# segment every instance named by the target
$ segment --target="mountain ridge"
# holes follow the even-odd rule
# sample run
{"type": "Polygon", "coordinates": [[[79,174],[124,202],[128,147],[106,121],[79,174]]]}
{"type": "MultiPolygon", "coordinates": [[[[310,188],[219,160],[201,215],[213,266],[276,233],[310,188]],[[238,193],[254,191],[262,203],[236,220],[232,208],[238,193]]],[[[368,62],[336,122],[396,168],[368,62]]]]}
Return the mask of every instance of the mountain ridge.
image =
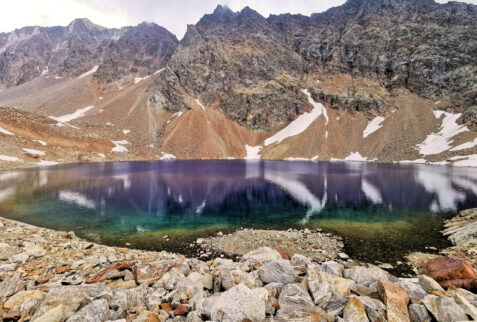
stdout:
{"type": "MultiPolygon", "coordinates": [[[[159,159],[170,155],[182,159],[209,158],[240,158],[330,160],[376,160],[380,162],[407,160],[453,163],[451,159],[476,154],[477,126],[477,6],[454,2],[441,4],[426,0],[416,2],[408,0],[349,0],[344,5],[310,16],[286,14],[265,17],[247,6],[237,13],[220,4],[212,13],[204,15],[195,25],[188,25],[187,32],[180,41],[170,32],[152,22],[119,29],[102,28],[84,19],[77,19],[65,27],[26,27],[9,34],[0,34],[0,104],[55,119],[79,114],[66,125],[73,136],[103,138],[99,153],[109,160],[126,160],[159,159]],[[439,138],[440,147],[428,146],[432,138],[439,138]],[[446,125],[452,125],[453,135],[448,136],[446,125]],[[129,142],[120,149],[113,142],[129,142]]],[[[78,148],[72,158],[63,153],[52,153],[53,158],[74,161],[80,154],[82,159],[98,160],[98,156],[78,148]]],[[[21,158],[20,140],[9,137],[8,148],[17,158],[21,158]]],[[[7,131],[14,133],[17,125],[3,124],[7,131]]],[[[37,118],[32,115],[29,120],[35,124],[37,118]]]]}

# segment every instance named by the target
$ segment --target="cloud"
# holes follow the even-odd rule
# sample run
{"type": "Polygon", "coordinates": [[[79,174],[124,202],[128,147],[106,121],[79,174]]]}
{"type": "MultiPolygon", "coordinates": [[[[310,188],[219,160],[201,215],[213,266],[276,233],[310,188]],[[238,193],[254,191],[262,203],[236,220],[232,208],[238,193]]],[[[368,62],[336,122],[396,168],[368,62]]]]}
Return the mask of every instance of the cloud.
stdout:
{"type": "MultiPolygon", "coordinates": [[[[0,32],[7,32],[24,26],[39,25],[43,26],[66,25],[75,18],[88,18],[95,23],[110,28],[137,24],[143,21],[154,22],[166,28],[181,38],[185,33],[187,24],[195,24],[204,14],[212,12],[218,4],[226,5],[236,12],[247,6],[253,8],[265,16],[272,14],[288,13],[300,13],[306,15],[316,12],[321,12],[331,7],[343,4],[346,0],[173,0],[116,0],[112,1],[100,0],[2,0],[2,9],[0,13],[0,32]]],[[[477,0],[468,0],[469,3],[477,4],[477,0]]],[[[444,3],[449,1],[439,0],[437,2],[444,3]]]]}

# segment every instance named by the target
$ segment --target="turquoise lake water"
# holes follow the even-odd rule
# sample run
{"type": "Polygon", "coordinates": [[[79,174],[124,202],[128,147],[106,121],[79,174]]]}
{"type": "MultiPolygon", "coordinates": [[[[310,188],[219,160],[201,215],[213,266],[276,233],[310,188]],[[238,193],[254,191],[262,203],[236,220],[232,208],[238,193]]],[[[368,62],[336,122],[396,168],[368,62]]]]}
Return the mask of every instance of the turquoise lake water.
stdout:
{"type": "Polygon", "coordinates": [[[443,220],[463,209],[477,206],[477,169],[434,166],[361,163],[346,163],[226,160],[228,161],[177,161],[101,163],[68,165],[4,172],[0,172],[0,216],[44,227],[72,231],[89,240],[121,246],[129,242],[132,246],[146,249],[184,251],[182,243],[219,231],[231,231],[239,227],[272,228],[278,229],[297,228],[320,228],[346,237],[347,251],[356,258],[369,261],[387,259],[396,261],[411,250],[424,250],[427,246],[446,247],[448,243],[439,232],[443,220]],[[171,242],[167,243],[162,239],[165,234],[171,236],[171,242]]]}

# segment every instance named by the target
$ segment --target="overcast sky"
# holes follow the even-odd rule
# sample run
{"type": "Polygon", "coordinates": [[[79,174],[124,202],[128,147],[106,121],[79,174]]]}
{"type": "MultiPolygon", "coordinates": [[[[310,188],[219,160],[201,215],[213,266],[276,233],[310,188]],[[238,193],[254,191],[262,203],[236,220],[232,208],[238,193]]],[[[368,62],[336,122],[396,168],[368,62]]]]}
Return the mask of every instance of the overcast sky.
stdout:
{"type": "MultiPolygon", "coordinates": [[[[300,13],[306,15],[316,12],[321,12],[331,7],[343,4],[346,0],[1,0],[0,21],[0,32],[8,32],[20,27],[36,25],[47,26],[66,25],[75,18],[88,18],[95,23],[107,27],[119,27],[129,25],[135,25],[143,21],[154,22],[168,29],[180,39],[185,32],[187,24],[195,24],[204,14],[212,12],[218,4],[226,5],[236,12],[249,5],[266,17],[271,14],[290,13],[300,13]]],[[[477,0],[468,0],[469,3],[477,4],[477,0]]],[[[447,0],[438,0],[437,2],[445,3],[447,0]]]]}

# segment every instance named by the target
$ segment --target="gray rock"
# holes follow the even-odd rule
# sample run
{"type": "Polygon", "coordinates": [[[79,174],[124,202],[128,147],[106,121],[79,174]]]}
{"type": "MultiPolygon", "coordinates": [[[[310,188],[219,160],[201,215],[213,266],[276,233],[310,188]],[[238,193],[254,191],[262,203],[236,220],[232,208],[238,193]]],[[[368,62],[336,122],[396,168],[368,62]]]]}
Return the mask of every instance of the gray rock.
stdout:
{"type": "Polygon", "coordinates": [[[202,322],[203,320],[201,316],[198,312],[194,311],[192,312],[190,312],[187,316],[187,322],[202,322]]]}
{"type": "Polygon", "coordinates": [[[365,296],[358,297],[364,305],[366,310],[367,315],[369,319],[371,322],[378,321],[385,321],[386,319],[386,306],[380,301],[376,299],[365,296]]]}
{"type": "Polygon", "coordinates": [[[408,306],[409,315],[411,322],[430,322],[433,320],[432,319],[427,310],[425,306],[421,304],[412,304],[408,306]]]}
{"type": "Polygon", "coordinates": [[[266,314],[270,315],[274,315],[276,310],[277,309],[273,306],[277,304],[278,304],[278,297],[280,293],[283,286],[283,284],[277,283],[272,283],[265,285],[263,288],[268,291],[268,296],[266,300],[266,314]]]}
{"type": "Polygon", "coordinates": [[[344,268],[343,265],[340,264],[334,261],[328,261],[321,264],[322,271],[323,271],[329,274],[335,275],[341,277],[343,276],[343,272],[344,268]]]}
{"type": "Polygon", "coordinates": [[[427,293],[431,293],[433,291],[439,291],[444,292],[444,290],[435,280],[430,277],[426,275],[418,275],[418,277],[419,283],[422,287],[427,293]]]}
{"type": "Polygon", "coordinates": [[[369,287],[373,284],[379,281],[389,282],[391,280],[398,280],[392,277],[389,273],[375,266],[371,265],[368,267],[356,267],[349,269],[345,269],[343,273],[343,277],[354,280],[357,284],[369,287]]]}
{"type": "Polygon", "coordinates": [[[292,283],[297,281],[298,277],[292,267],[290,261],[286,260],[279,260],[277,261],[269,262],[260,267],[259,272],[259,276],[262,281],[266,283],[276,283],[287,284],[292,283]]]}
{"type": "Polygon", "coordinates": [[[241,321],[245,319],[249,319],[253,321],[262,321],[265,317],[266,308],[265,304],[268,293],[265,289],[261,288],[252,290],[243,284],[238,284],[229,290],[223,293],[213,301],[209,303],[206,309],[207,316],[214,321],[231,321],[229,322],[241,321]]]}
{"type": "Polygon", "coordinates": [[[11,277],[6,279],[0,283],[0,299],[8,297],[14,294],[20,290],[21,285],[21,281],[19,275],[15,275],[11,277]]]}
{"type": "Polygon", "coordinates": [[[301,273],[306,272],[307,267],[310,263],[311,265],[311,260],[308,258],[300,254],[294,254],[291,259],[291,264],[294,270],[301,273]]]}
{"type": "Polygon", "coordinates": [[[295,314],[306,311],[307,309],[314,308],[314,303],[312,299],[308,293],[302,285],[294,283],[296,284],[289,284],[284,286],[280,294],[278,302],[280,306],[280,309],[277,314],[277,317],[282,317],[287,315],[291,313],[295,314]]]}
{"type": "Polygon", "coordinates": [[[321,268],[317,263],[313,263],[308,266],[306,278],[307,284],[315,304],[319,305],[328,301],[333,297],[333,287],[328,281],[325,275],[321,270],[321,268]]]}
{"type": "Polygon", "coordinates": [[[0,266],[0,273],[9,272],[11,272],[15,270],[18,265],[17,263],[5,263],[1,265],[0,266]]]}
{"type": "Polygon", "coordinates": [[[413,279],[399,278],[399,280],[395,285],[399,286],[405,290],[410,298],[414,298],[423,299],[427,294],[427,293],[422,287],[419,283],[419,279],[413,279]]]}
{"type": "Polygon", "coordinates": [[[248,273],[245,272],[240,269],[236,269],[228,270],[230,268],[222,267],[220,271],[219,276],[221,278],[223,289],[228,290],[236,285],[241,283],[245,285],[250,288],[261,287],[263,284],[259,277],[259,272],[255,271],[248,273]]]}
{"type": "Polygon", "coordinates": [[[66,321],[69,322],[103,322],[109,307],[108,301],[104,299],[99,299],[101,300],[96,300],[92,302],[84,307],[78,312],[73,316],[66,321]]]}
{"type": "Polygon", "coordinates": [[[55,287],[51,288],[44,300],[41,304],[39,308],[35,313],[34,318],[38,318],[51,309],[48,303],[57,303],[58,305],[62,305],[62,312],[66,319],[73,316],[80,307],[86,303],[89,303],[95,300],[104,299],[109,301],[113,298],[113,293],[107,286],[99,284],[93,284],[91,285],[75,285],[55,287]]]}
{"type": "Polygon", "coordinates": [[[341,316],[345,307],[349,300],[349,298],[333,298],[327,302],[320,305],[320,309],[321,308],[325,311],[336,317],[341,316]]]}
{"type": "Polygon", "coordinates": [[[472,317],[473,320],[477,320],[477,309],[472,303],[468,301],[466,297],[461,294],[460,292],[453,290],[453,292],[451,292],[452,296],[455,301],[468,316],[472,317]]]}
{"type": "Polygon", "coordinates": [[[427,295],[422,301],[426,307],[428,311],[430,311],[434,317],[438,322],[445,322],[464,321],[468,320],[468,319],[465,313],[451,298],[444,296],[427,295]]]}
{"type": "Polygon", "coordinates": [[[267,263],[274,262],[282,260],[282,258],[280,254],[275,250],[268,247],[260,247],[260,248],[253,250],[249,252],[244,255],[243,256],[241,261],[247,263],[253,264],[254,263],[259,263],[263,265],[267,263]]]}
{"type": "Polygon", "coordinates": [[[20,253],[13,256],[9,259],[9,262],[19,264],[23,264],[28,261],[31,256],[29,253],[25,252],[21,253],[20,253]]]}

